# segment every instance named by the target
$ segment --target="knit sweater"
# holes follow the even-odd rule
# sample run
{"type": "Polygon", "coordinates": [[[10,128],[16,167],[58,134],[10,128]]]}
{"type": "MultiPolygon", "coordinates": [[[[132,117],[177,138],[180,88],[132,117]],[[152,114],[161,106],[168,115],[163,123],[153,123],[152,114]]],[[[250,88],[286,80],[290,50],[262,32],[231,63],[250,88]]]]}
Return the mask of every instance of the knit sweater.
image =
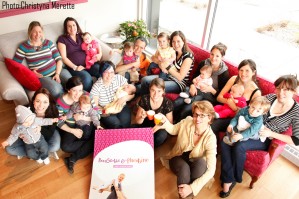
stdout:
{"type": "Polygon", "coordinates": [[[188,116],[187,118],[178,123],[174,125],[166,121],[163,125],[168,133],[172,135],[177,135],[177,141],[175,145],[171,151],[163,157],[161,157],[162,165],[169,169],[169,160],[173,157],[182,155],[183,153],[191,150],[189,158],[204,158],[207,163],[207,169],[205,173],[199,178],[195,180],[190,184],[193,194],[197,195],[202,188],[208,181],[212,179],[215,173],[216,167],[217,140],[215,135],[210,127],[205,131],[197,144],[193,147],[193,136],[196,129],[192,117],[188,116]]]}
{"type": "Polygon", "coordinates": [[[56,70],[56,63],[58,60],[62,60],[62,59],[56,47],[52,41],[45,39],[40,47],[35,47],[31,45],[30,45],[29,41],[26,41],[21,44],[17,50],[13,59],[21,64],[25,57],[27,63],[30,70],[35,70],[39,73],[41,73],[44,77],[48,76],[52,77],[55,74],[56,70]]]}

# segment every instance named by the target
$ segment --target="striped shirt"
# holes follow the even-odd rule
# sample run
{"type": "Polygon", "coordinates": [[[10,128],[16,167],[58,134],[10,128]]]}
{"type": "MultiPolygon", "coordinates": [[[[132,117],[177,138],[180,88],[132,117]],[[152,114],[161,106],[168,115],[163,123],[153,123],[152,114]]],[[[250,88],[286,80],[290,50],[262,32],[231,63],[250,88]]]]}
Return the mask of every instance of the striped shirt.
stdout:
{"type": "MultiPolygon", "coordinates": [[[[67,104],[63,98],[64,95],[61,95],[56,101],[56,105],[59,113],[59,117],[67,115],[67,114],[71,108],[72,104],[67,104]]],[[[73,127],[75,126],[75,122],[74,118],[70,118],[65,121],[61,120],[59,120],[57,125],[59,128],[65,124],[66,123],[69,127],[73,127]]],[[[91,99],[91,103],[92,107],[95,107],[95,102],[94,104],[93,97],[87,92],[85,90],[83,94],[88,95],[89,95],[90,99],[91,99]]]]}
{"type": "Polygon", "coordinates": [[[34,70],[46,77],[46,76],[53,77],[56,71],[56,63],[57,61],[62,59],[56,47],[52,41],[45,39],[42,44],[42,46],[38,47],[39,49],[31,45],[30,46],[29,40],[22,43],[18,48],[13,59],[21,64],[25,57],[29,69],[34,70]]]}
{"type": "MultiPolygon", "coordinates": [[[[294,101],[294,105],[293,106],[290,110],[283,114],[279,116],[274,116],[274,117],[270,115],[270,111],[268,111],[268,113],[264,115],[263,120],[264,118],[264,125],[272,131],[277,133],[281,133],[285,131],[291,126],[292,126],[292,138],[295,145],[299,145],[299,105],[298,103],[294,101]]],[[[272,105],[277,98],[275,94],[270,94],[266,95],[266,97],[270,102],[272,107],[272,105]]]]}
{"type": "Polygon", "coordinates": [[[99,98],[98,103],[101,107],[105,107],[107,104],[111,103],[114,99],[115,94],[118,88],[126,84],[127,84],[127,79],[124,77],[118,74],[115,74],[113,78],[111,84],[107,86],[105,85],[104,84],[102,78],[99,78],[97,82],[95,82],[91,90],[90,94],[99,98]]]}
{"type": "Polygon", "coordinates": [[[169,75],[169,79],[170,79],[177,83],[182,91],[184,91],[186,87],[190,85],[189,76],[191,71],[192,71],[194,64],[194,58],[193,53],[189,52],[184,52],[181,57],[177,60],[177,58],[174,62],[174,65],[178,72],[180,69],[185,59],[190,58],[192,59],[192,63],[189,70],[186,75],[182,81],[180,81],[173,76],[171,75],[169,75]]]}

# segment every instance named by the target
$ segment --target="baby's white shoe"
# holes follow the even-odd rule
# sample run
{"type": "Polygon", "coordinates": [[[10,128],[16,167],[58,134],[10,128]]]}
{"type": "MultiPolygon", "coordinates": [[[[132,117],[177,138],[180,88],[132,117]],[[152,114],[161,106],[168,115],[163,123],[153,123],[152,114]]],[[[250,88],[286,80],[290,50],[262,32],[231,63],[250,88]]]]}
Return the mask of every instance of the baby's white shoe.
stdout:
{"type": "Polygon", "coordinates": [[[50,160],[47,156],[47,158],[43,160],[44,164],[47,165],[50,163],[50,160]]]}
{"type": "Polygon", "coordinates": [[[189,98],[189,95],[187,93],[183,92],[182,91],[179,95],[181,96],[179,97],[185,98],[189,98]]]}
{"type": "Polygon", "coordinates": [[[40,164],[44,162],[43,161],[42,159],[39,159],[35,161],[40,164]]]}

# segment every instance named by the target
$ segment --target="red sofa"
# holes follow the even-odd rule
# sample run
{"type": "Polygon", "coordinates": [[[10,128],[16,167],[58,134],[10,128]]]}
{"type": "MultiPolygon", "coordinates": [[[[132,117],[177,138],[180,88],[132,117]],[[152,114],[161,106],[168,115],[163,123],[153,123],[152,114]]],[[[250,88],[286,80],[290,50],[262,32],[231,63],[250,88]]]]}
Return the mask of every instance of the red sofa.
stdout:
{"type": "MultiPolygon", "coordinates": [[[[248,151],[246,154],[246,160],[244,169],[248,172],[252,179],[249,187],[252,188],[254,184],[268,167],[280,154],[284,150],[285,143],[275,139],[273,139],[269,148],[268,151],[248,151]]],[[[190,49],[193,51],[195,60],[194,66],[193,70],[190,75],[190,80],[192,80],[194,72],[201,61],[209,58],[209,51],[203,49],[192,44],[189,44],[190,49]]],[[[275,89],[274,84],[260,77],[257,77],[258,82],[263,96],[267,94],[273,93],[275,89]]],[[[238,74],[237,65],[231,62],[224,60],[224,61],[228,67],[228,69],[230,76],[236,75],[238,74]]],[[[175,94],[167,94],[167,96],[174,100],[179,95],[175,94]]],[[[291,135],[291,127],[283,134],[291,135]]],[[[223,137],[224,133],[225,132],[221,132],[219,137],[223,137]]],[[[296,100],[299,101],[297,96],[296,100]]]]}

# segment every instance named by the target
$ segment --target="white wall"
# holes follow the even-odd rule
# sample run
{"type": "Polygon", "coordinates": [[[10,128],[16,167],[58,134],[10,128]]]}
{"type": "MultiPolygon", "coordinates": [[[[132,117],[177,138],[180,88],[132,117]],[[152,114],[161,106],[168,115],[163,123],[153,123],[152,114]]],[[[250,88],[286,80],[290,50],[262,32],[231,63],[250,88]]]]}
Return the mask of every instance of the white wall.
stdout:
{"type": "Polygon", "coordinates": [[[86,31],[90,32],[98,37],[101,33],[112,32],[118,29],[120,23],[127,20],[135,20],[137,17],[137,0],[88,0],[87,3],[76,4],[74,9],[63,9],[59,10],[55,9],[51,9],[24,14],[8,17],[2,18],[0,20],[1,25],[0,34],[3,34],[20,30],[27,29],[30,22],[36,20],[40,22],[44,25],[45,24],[56,22],[61,22],[62,26],[65,18],[69,16],[78,19],[82,18],[87,20],[86,31]]]}

